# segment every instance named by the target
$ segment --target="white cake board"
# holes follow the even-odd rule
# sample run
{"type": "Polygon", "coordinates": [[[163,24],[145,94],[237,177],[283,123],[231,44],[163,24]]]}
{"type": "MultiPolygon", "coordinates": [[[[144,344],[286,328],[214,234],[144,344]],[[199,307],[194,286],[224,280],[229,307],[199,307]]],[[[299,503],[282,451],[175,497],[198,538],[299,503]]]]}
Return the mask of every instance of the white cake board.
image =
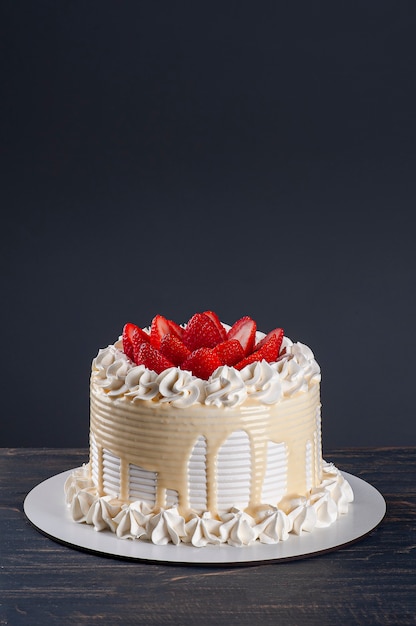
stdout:
{"type": "Polygon", "coordinates": [[[199,549],[188,544],[158,546],[145,541],[121,539],[110,531],[95,532],[93,526],[74,522],[65,503],[64,492],[64,484],[67,478],[74,470],[70,470],[54,476],[37,485],[27,496],[24,502],[24,511],[28,519],[37,529],[51,538],[74,548],[117,558],[190,565],[240,565],[264,562],[283,561],[309,557],[341,548],[363,537],[373,530],[382,520],[386,511],[386,505],[383,497],[375,488],[356,476],[341,472],[353,489],[355,499],[349,508],[348,514],[340,517],[330,528],[316,528],[310,533],[304,532],[299,536],[291,534],[288,540],[271,545],[257,542],[251,546],[235,547],[223,544],[218,546],[210,545],[199,549]]]}

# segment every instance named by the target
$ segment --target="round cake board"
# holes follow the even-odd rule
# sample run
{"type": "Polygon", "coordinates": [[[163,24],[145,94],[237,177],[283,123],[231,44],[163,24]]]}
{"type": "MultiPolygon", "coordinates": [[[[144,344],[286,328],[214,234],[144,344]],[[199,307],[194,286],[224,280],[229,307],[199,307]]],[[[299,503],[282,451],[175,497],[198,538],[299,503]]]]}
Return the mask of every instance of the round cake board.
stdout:
{"type": "Polygon", "coordinates": [[[100,555],[123,559],[199,566],[244,565],[275,562],[282,562],[319,555],[326,552],[340,549],[366,536],[382,521],[386,511],[386,504],[382,495],[371,485],[354,475],[342,472],[343,476],[350,484],[354,493],[354,501],[349,507],[348,514],[342,516],[328,528],[316,528],[310,533],[304,532],[299,536],[291,534],[287,540],[271,545],[257,542],[249,546],[235,547],[225,544],[197,548],[185,543],[160,545],[140,540],[121,539],[109,530],[98,532],[90,525],[74,522],[66,505],[64,495],[64,483],[74,469],[51,477],[34,487],[24,499],[24,512],[35,528],[50,538],[73,548],[100,555]]]}

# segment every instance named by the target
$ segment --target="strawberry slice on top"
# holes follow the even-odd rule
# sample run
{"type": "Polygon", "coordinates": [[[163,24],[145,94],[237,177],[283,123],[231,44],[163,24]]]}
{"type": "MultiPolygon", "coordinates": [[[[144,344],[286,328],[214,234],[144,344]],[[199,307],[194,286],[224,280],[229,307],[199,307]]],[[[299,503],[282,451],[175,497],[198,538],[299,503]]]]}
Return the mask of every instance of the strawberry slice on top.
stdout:
{"type": "Polygon", "coordinates": [[[150,334],[150,342],[152,346],[158,349],[160,348],[161,341],[164,335],[171,333],[175,335],[179,338],[181,338],[183,329],[177,324],[171,320],[170,320],[159,314],[153,318],[151,325],[150,334]]]}
{"type": "Polygon", "coordinates": [[[138,366],[142,364],[147,368],[154,371],[159,374],[166,369],[173,367],[173,363],[166,358],[162,353],[149,343],[142,343],[135,355],[135,361],[138,366]]]}
{"type": "Polygon", "coordinates": [[[240,370],[252,363],[264,360],[270,363],[276,361],[279,355],[279,351],[280,347],[278,340],[273,333],[270,337],[259,349],[252,352],[240,361],[234,365],[234,369],[240,370]]]}
{"type": "Polygon", "coordinates": [[[257,327],[256,322],[248,316],[244,316],[233,324],[233,325],[228,332],[227,339],[237,339],[240,343],[246,356],[251,353],[254,347],[257,327]]]}
{"type": "Polygon", "coordinates": [[[272,336],[276,337],[278,343],[279,351],[284,337],[284,330],[281,328],[276,328],[271,331],[261,340],[254,346],[254,351],[256,351],[262,348],[268,341],[272,336]]]}
{"type": "Polygon", "coordinates": [[[203,347],[194,350],[180,366],[181,369],[189,371],[195,376],[204,380],[207,380],[213,372],[218,367],[222,365],[221,361],[219,357],[212,348],[203,347]]]}
{"type": "Polygon", "coordinates": [[[215,346],[214,351],[219,357],[223,365],[232,366],[244,358],[245,354],[243,349],[240,343],[237,339],[230,339],[232,340],[227,340],[215,346]]]}
{"type": "Polygon", "coordinates": [[[125,323],[122,334],[122,340],[123,350],[127,357],[134,361],[134,353],[138,348],[141,343],[145,342],[149,342],[150,338],[146,332],[136,325],[132,323],[125,323]]]}
{"type": "Polygon", "coordinates": [[[189,349],[185,345],[177,336],[171,333],[167,333],[169,334],[164,335],[161,341],[160,348],[160,352],[170,361],[176,366],[180,365],[191,353],[189,349]]]}
{"type": "Polygon", "coordinates": [[[191,317],[184,330],[182,338],[183,342],[191,352],[200,348],[212,348],[222,341],[222,334],[216,324],[209,315],[202,313],[197,313],[191,317]]]}
{"type": "Polygon", "coordinates": [[[223,325],[222,324],[218,315],[213,311],[207,310],[209,311],[204,311],[204,314],[208,316],[215,324],[223,341],[225,341],[227,337],[227,332],[223,325]]]}

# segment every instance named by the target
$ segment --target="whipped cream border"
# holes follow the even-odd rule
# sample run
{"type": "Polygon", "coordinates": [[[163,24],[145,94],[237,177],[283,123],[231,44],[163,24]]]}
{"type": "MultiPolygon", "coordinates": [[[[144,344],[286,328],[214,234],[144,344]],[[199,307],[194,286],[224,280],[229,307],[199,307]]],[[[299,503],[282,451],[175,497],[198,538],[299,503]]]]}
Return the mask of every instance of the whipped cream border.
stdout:
{"type": "MultiPolygon", "coordinates": [[[[238,406],[251,399],[266,405],[274,404],[307,391],[311,386],[320,382],[321,376],[320,368],[311,349],[301,342],[293,343],[288,337],[284,337],[282,345],[284,353],[276,362],[270,363],[263,361],[252,363],[240,371],[225,365],[217,368],[208,380],[202,380],[191,373],[178,367],[171,367],[158,374],[142,365],[136,366],[123,352],[121,338],[116,342],[99,351],[92,364],[92,381],[110,397],[134,402],[146,400],[163,403],[170,403],[173,407],[186,408],[196,403],[219,407],[233,407],[238,406]]],[[[259,341],[266,335],[258,330],[255,341],[259,341]]]]}
{"type": "Polygon", "coordinates": [[[187,519],[180,515],[176,507],[154,510],[145,502],[137,500],[127,504],[110,496],[99,496],[96,488],[90,476],[88,463],[72,472],[65,482],[65,500],[74,522],[90,524],[98,531],[110,530],[122,539],[149,541],[157,545],[189,543],[196,547],[203,547],[209,544],[217,545],[226,544],[236,547],[250,545],[257,541],[262,543],[273,544],[287,540],[290,534],[300,535],[304,532],[310,532],[315,528],[325,528],[330,526],[341,516],[347,514],[350,504],[354,499],[353,492],[348,482],[334,464],[323,461],[323,476],[321,484],[310,491],[307,497],[284,498],[277,506],[268,506],[258,512],[254,517],[239,509],[234,508],[217,518],[206,512],[201,515],[193,514],[187,519]]]}

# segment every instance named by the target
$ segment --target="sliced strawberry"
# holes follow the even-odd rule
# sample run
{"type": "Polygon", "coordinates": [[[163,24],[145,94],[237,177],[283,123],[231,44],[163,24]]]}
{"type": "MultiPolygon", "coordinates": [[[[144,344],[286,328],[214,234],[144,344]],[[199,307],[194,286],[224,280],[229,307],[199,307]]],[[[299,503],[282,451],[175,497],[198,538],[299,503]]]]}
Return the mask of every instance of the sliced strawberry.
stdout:
{"type": "Polygon", "coordinates": [[[133,360],[134,356],[133,346],[131,340],[131,334],[133,329],[135,325],[131,323],[126,323],[123,328],[122,336],[122,340],[123,350],[127,357],[133,360]]]}
{"type": "Polygon", "coordinates": [[[180,338],[182,334],[182,329],[176,323],[171,320],[169,320],[163,316],[158,314],[153,319],[151,324],[150,337],[150,342],[152,346],[158,349],[160,348],[160,344],[163,336],[169,333],[173,333],[180,338]]]}
{"type": "Polygon", "coordinates": [[[278,342],[279,350],[280,352],[280,348],[283,340],[284,334],[284,332],[282,328],[276,328],[271,331],[261,340],[255,345],[254,350],[255,351],[261,349],[263,345],[267,343],[271,336],[275,336],[278,342]]]}
{"type": "Polygon", "coordinates": [[[214,351],[219,357],[223,365],[233,366],[238,362],[244,358],[244,352],[242,347],[239,341],[235,339],[227,340],[215,346],[214,351]]]}
{"type": "Polygon", "coordinates": [[[137,326],[133,329],[133,330],[131,334],[131,340],[134,352],[138,352],[137,351],[142,343],[149,343],[150,339],[150,337],[148,333],[147,333],[142,329],[137,326]]]}
{"type": "Polygon", "coordinates": [[[185,345],[177,336],[171,333],[167,333],[169,334],[164,335],[161,341],[160,348],[160,352],[170,361],[177,366],[181,364],[191,353],[189,349],[185,345]]]}
{"type": "Polygon", "coordinates": [[[199,348],[206,347],[210,349],[222,341],[222,336],[215,322],[207,315],[203,313],[196,313],[189,321],[184,330],[182,338],[183,342],[191,352],[199,348]]]}
{"type": "Polygon", "coordinates": [[[155,348],[151,344],[146,342],[141,344],[135,356],[135,361],[138,366],[142,364],[147,368],[154,371],[158,374],[170,367],[173,367],[173,363],[166,358],[160,351],[155,348]]]}
{"type": "Polygon", "coordinates": [[[195,349],[179,367],[183,370],[191,371],[193,375],[204,380],[208,379],[214,370],[222,364],[220,359],[213,349],[204,347],[195,349]]]}
{"type": "Polygon", "coordinates": [[[217,314],[213,311],[205,311],[204,314],[208,316],[215,324],[221,336],[223,342],[226,340],[227,332],[221,322],[217,314]]]}
{"type": "Polygon", "coordinates": [[[170,329],[170,333],[175,335],[176,336],[181,339],[182,338],[184,329],[178,324],[172,320],[168,320],[169,327],[170,329]]]}
{"type": "Polygon", "coordinates": [[[227,339],[237,339],[240,343],[246,356],[251,353],[254,347],[256,331],[256,322],[248,316],[245,316],[234,323],[234,324],[228,332],[227,339]]]}
{"type": "Polygon", "coordinates": [[[272,335],[267,342],[263,344],[261,348],[250,354],[240,361],[234,365],[235,369],[240,370],[251,363],[260,361],[265,360],[268,362],[274,362],[278,358],[280,345],[279,345],[278,340],[275,335],[272,335]]]}
{"type": "Polygon", "coordinates": [[[142,342],[148,342],[150,338],[148,334],[136,325],[132,323],[126,323],[123,329],[122,338],[123,350],[126,355],[132,360],[134,360],[134,352],[142,342]]]}

